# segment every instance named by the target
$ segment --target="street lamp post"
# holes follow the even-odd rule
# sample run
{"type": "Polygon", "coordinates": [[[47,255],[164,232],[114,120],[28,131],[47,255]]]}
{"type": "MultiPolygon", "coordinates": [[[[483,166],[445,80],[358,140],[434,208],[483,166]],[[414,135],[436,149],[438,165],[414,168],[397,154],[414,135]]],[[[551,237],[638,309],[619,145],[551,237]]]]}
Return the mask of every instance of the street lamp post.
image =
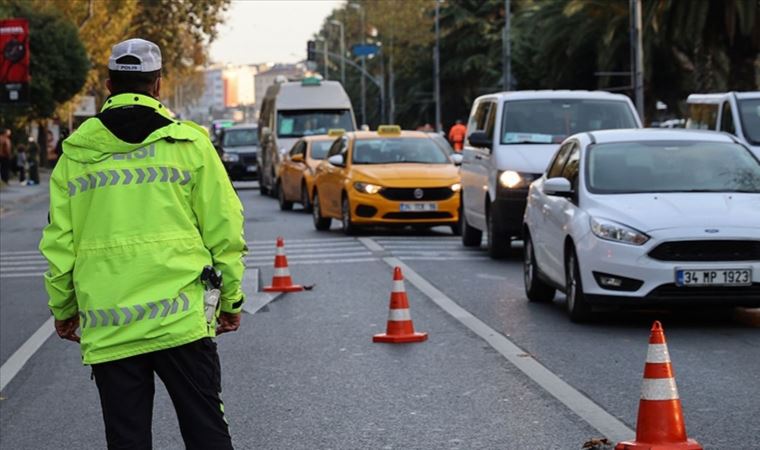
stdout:
{"type": "Polygon", "coordinates": [[[440,39],[439,14],[439,0],[435,0],[435,36],[434,59],[434,92],[435,114],[435,128],[437,132],[441,132],[441,114],[440,79],[440,47],[439,43],[440,39]]]}
{"type": "MultiPolygon", "coordinates": [[[[366,26],[365,21],[366,17],[365,10],[360,4],[354,3],[350,3],[349,6],[356,9],[360,10],[361,16],[361,41],[362,45],[366,45],[366,26]]],[[[364,77],[361,77],[361,110],[362,124],[366,124],[366,83],[364,77]]],[[[361,58],[361,62],[362,70],[366,72],[366,56],[362,55],[361,58]]]]}
{"type": "Polygon", "coordinates": [[[345,43],[344,24],[340,21],[334,19],[329,22],[332,24],[340,27],[340,44],[341,60],[340,58],[341,64],[341,83],[345,86],[346,81],[345,78],[345,43]]]}

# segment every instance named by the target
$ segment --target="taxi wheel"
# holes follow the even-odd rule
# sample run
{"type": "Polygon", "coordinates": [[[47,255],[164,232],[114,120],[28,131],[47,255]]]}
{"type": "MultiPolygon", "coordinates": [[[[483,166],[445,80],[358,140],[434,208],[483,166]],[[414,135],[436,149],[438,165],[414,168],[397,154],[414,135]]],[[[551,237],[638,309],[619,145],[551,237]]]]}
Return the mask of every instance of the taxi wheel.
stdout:
{"type": "Polygon", "coordinates": [[[530,302],[544,302],[551,301],[555,295],[555,289],[541,280],[538,275],[538,268],[535,257],[532,240],[529,234],[526,232],[524,247],[524,257],[523,266],[525,291],[530,302]]]}
{"type": "Polygon", "coordinates": [[[326,218],[322,217],[321,212],[321,208],[318,191],[314,191],[314,195],[312,213],[313,221],[315,229],[321,231],[329,230],[332,220],[330,217],[326,218]]]}
{"type": "Polygon", "coordinates": [[[286,211],[292,210],[293,207],[293,203],[285,199],[285,195],[280,182],[278,180],[277,187],[277,191],[279,206],[281,210],[286,211]]]}
{"type": "Polygon", "coordinates": [[[569,248],[565,266],[566,278],[565,287],[567,312],[572,322],[583,322],[589,319],[591,315],[591,306],[587,303],[583,289],[577,256],[573,248],[569,248]]]}
{"type": "Polygon", "coordinates": [[[343,232],[348,235],[356,234],[357,229],[356,225],[352,224],[350,213],[350,204],[347,196],[344,194],[342,202],[342,210],[341,219],[343,232]]]}
{"type": "Polygon", "coordinates": [[[305,212],[309,212],[312,210],[312,206],[310,201],[306,184],[303,184],[301,190],[301,203],[305,212]]]}

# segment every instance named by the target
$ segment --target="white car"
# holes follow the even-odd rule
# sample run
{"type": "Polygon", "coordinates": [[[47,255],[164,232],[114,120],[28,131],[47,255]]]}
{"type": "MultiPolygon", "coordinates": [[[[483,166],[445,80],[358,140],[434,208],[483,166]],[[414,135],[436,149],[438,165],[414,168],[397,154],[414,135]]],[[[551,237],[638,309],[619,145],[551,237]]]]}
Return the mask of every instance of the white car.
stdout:
{"type": "Polygon", "coordinates": [[[704,131],[648,129],[644,130],[607,130],[573,135],[564,141],[544,175],[530,185],[524,223],[524,282],[529,301],[550,301],[558,290],[566,292],[568,313],[573,321],[588,319],[593,304],[636,306],[648,304],[707,303],[730,306],[760,306],[760,161],[732,135],[704,131]]]}

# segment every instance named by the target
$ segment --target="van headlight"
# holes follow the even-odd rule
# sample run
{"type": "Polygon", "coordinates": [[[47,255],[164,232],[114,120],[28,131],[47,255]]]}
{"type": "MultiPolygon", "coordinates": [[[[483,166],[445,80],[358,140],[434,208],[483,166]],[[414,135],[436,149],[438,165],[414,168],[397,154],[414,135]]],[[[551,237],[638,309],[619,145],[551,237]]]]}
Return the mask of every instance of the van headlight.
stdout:
{"type": "Polygon", "coordinates": [[[238,162],[239,160],[239,155],[235,153],[223,153],[222,156],[222,160],[226,162],[238,162]]]}
{"type": "Polygon", "coordinates": [[[499,176],[499,182],[501,186],[510,189],[521,187],[526,187],[539,176],[529,173],[523,173],[510,170],[502,172],[499,176]]]}
{"type": "Polygon", "coordinates": [[[358,191],[362,193],[369,194],[374,194],[378,192],[383,187],[374,184],[359,182],[354,183],[354,188],[358,191]]]}
{"type": "Polygon", "coordinates": [[[633,245],[641,245],[645,243],[649,240],[649,236],[641,232],[629,227],[610,220],[592,217],[590,220],[591,229],[594,235],[601,239],[633,245]]]}

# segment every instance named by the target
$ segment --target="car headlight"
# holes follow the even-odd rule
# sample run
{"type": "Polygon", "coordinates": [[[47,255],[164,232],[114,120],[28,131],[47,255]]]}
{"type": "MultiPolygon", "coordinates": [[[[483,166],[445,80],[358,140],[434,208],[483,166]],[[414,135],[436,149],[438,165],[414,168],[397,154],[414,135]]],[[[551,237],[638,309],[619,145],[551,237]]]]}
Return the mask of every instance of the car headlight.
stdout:
{"type": "Polygon", "coordinates": [[[223,153],[222,158],[223,161],[228,162],[238,162],[239,160],[239,155],[235,153],[223,153]]]}
{"type": "Polygon", "coordinates": [[[382,187],[374,184],[359,182],[354,183],[354,188],[358,191],[362,193],[370,194],[374,194],[378,192],[382,187]]]}
{"type": "Polygon", "coordinates": [[[591,217],[590,222],[592,233],[601,239],[635,245],[641,245],[649,240],[649,236],[632,228],[626,226],[609,220],[591,217]]]}
{"type": "Polygon", "coordinates": [[[451,185],[450,188],[453,192],[458,192],[460,191],[462,186],[461,183],[455,183],[451,185]]]}
{"type": "Polygon", "coordinates": [[[534,174],[528,173],[522,173],[510,170],[502,172],[499,176],[499,183],[504,187],[510,189],[527,186],[538,177],[534,174]]]}

